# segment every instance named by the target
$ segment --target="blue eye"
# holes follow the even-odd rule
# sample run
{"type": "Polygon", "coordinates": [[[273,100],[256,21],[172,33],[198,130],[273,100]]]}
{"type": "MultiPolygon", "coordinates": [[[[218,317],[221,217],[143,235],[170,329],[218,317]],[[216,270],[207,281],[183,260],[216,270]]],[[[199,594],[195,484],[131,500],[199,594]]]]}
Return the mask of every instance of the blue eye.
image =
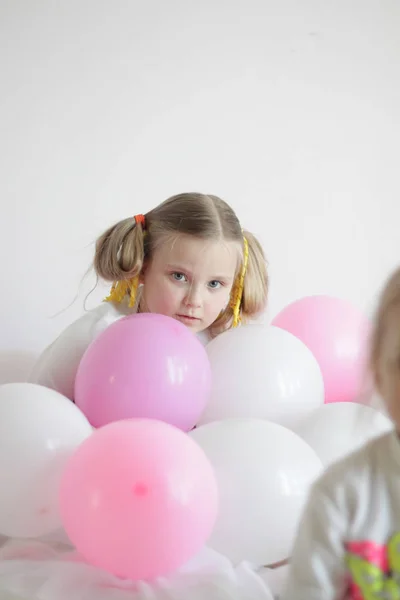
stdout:
{"type": "Polygon", "coordinates": [[[181,282],[186,280],[186,276],[182,273],[178,272],[174,272],[173,274],[172,272],[172,276],[175,281],[181,282]]]}
{"type": "Polygon", "coordinates": [[[209,284],[208,284],[211,289],[217,289],[222,285],[220,281],[214,280],[212,281],[210,281],[209,284]]]}

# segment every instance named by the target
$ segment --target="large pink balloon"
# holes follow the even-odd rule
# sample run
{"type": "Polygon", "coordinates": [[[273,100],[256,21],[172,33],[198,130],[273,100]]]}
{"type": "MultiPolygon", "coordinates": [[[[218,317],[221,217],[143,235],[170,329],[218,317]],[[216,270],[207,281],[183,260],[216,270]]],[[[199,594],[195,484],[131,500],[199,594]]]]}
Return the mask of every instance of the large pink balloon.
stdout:
{"type": "Polygon", "coordinates": [[[60,491],[60,510],[64,527],[71,541],[87,561],[120,577],[134,580],[155,578],[172,572],[196,554],[206,542],[216,521],[218,506],[218,491],[213,469],[203,451],[188,435],[166,423],[143,419],[115,422],[98,430],[78,448],[67,464],[63,476],[60,491]]]}
{"type": "Polygon", "coordinates": [[[357,400],[366,380],[366,369],[367,341],[369,333],[369,322],[353,305],[342,299],[322,295],[306,297],[296,301],[284,308],[272,321],[272,325],[282,328],[298,337],[313,353],[320,366],[324,381],[326,403],[357,400]]]}
{"type": "Polygon", "coordinates": [[[190,330],[174,319],[157,314],[143,313],[122,318],[103,331],[88,348],[81,361],[75,381],[75,402],[93,426],[99,427],[111,422],[128,418],[151,418],[165,421],[187,432],[195,426],[207,403],[211,387],[211,369],[206,352],[202,344],[190,330]]]}

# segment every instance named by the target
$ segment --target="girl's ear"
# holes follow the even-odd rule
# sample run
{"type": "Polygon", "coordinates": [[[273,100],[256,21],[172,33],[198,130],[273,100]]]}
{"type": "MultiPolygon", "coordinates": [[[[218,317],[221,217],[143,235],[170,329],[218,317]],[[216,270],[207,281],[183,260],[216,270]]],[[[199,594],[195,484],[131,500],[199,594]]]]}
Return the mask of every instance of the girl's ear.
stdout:
{"type": "Polygon", "coordinates": [[[145,276],[147,270],[148,264],[148,263],[146,260],[143,264],[141,271],[139,275],[139,284],[144,284],[145,276]]]}

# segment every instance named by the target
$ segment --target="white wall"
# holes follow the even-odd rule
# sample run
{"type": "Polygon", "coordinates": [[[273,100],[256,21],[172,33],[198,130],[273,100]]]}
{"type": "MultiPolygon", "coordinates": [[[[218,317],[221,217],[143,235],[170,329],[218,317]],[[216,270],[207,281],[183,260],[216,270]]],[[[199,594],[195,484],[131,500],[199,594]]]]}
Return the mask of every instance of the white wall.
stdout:
{"type": "MultiPolygon", "coordinates": [[[[294,298],[324,292],[349,298],[369,313],[384,278],[399,259],[400,3],[394,0],[111,0],[0,0],[1,234],[0,382],[23,377],[34,356],[68,323],[79,315],[93,278],[77,289],[92,256],[92,242],[101,231],[119,218],[146,210],[175,192],[197,190],[221,195],[235,207],[243,223],[262,237],[270,262],[271,286],[269,317],[294,298]],[[74,305],[58,317],[50,318],[68,305],[80,291],[74,305]]],[[[105,289],[93,295],[88,305],[98,302],[105,289]]]]}

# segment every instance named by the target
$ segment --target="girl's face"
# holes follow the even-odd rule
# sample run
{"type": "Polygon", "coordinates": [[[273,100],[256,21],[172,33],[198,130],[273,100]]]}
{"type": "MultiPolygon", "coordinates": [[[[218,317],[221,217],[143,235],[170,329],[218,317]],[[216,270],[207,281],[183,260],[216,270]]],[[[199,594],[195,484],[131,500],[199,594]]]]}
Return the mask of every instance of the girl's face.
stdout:
{"type": "Polygon", "coordinates": [[[195,333],[205,330],[216,320],[220,313],[228,304],[235,277],[239,256],[237,243],[221,241],[215,242],[202,240],[188,235],[180,235],[171,242],[166,242],[158,247],[144,270],[142,281],[144,285],[142,299],[146,311],[166,315],[183,323],[195,333]]]}

